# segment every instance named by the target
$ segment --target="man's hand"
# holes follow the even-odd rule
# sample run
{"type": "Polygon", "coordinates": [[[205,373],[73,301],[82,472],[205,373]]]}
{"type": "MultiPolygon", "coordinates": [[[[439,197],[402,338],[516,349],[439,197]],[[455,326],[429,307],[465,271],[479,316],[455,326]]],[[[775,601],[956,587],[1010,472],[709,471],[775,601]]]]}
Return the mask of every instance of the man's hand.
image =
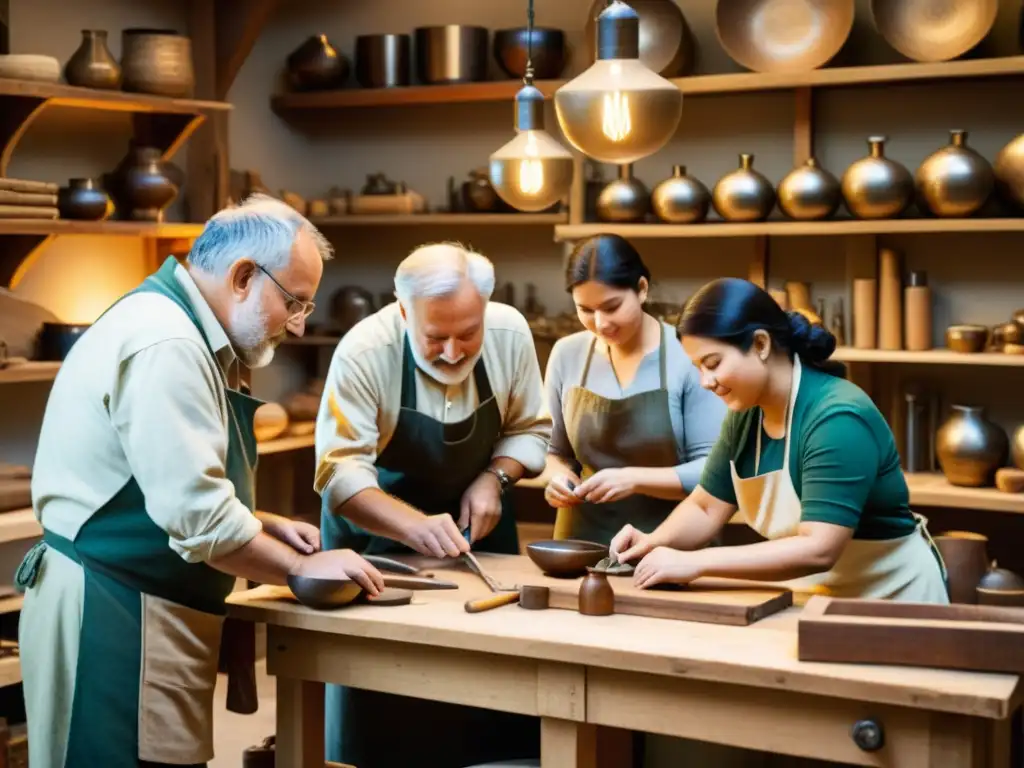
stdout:
{"type": "Polygon", "coordinates": [[[379,570],[357,553],[350,549],[340,549],[316,553],[299,559],[292,575],[325,579],[351,580],[357,583],[372,596],[378,595],[384,588],[383,577],[379,570]]]}
{"type": "Polygon", "coordinates": [[[598,471],[577,487],[574,492],[578,497],[595,504],[608,503],[623,499],[635,493],[635,486],[630,468],[609,468],[598,471]]]}
{"type": "Polygon", "coordinates": [[[320,531],[317,527],[303,521],[290,519],[282,516],[266,512],[258,512],[257,516],[262,523],[264,532],[288,545],[298,552],[307,555],[313,554],[321,549],[320,531]]]}
{"type": "Polygon", "coordinates": [[[500,481],[491,472],[485,471],[467,488],[461,499],[459,525],[460,531],[470,526],[471,542],[475,543],[485,537],[496,527],[502,515],[500,481]]]}
{"type": "Polygon", "coordinates": [[[447,556],[456,557],[469,550],[469,545],[463,537],[450,514],[426,515],[411,525],[401,542],[423,555],[443,558],[447,556]]]}

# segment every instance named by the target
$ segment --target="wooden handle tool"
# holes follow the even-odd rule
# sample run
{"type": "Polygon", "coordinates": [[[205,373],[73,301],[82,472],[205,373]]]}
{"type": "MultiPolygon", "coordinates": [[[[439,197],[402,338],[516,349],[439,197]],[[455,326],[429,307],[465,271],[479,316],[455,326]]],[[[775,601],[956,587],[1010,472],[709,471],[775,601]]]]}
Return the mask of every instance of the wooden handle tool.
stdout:
{"type": "Polygon", "coordinates": [[[485,611],[505,605],[518,602],[520,595],[519,591],[511,591],[493,594],[486,597],[467,601],[464,606],[467,613],[476,613],[485,611]]]}
{"type": "Polygon", "coordinates": [[[434,578],[394,575],[383,575],[384,587],[414,590],[428,590],[451,589],[458,589],[458,585],[456,582],[434,578]]]}

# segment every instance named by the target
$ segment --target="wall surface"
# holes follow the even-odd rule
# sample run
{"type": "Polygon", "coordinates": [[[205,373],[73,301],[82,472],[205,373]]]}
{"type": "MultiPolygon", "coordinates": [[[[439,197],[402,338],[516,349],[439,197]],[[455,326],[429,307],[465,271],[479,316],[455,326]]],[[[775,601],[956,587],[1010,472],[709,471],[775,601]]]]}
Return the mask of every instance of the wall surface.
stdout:
{"type": "MultiPolygon", "coordinates": [[[[309,35],[324,32],[341,51],[351,56],[358,33],[409,32],[418,24],[475,23],[494,29],[525,24],[525,2],[375,0],[371,3],[322,3],[306,0],[284,4],[259,39],[230,93],[232,168],[258,170],[272,190],[291,189],[307,197],[322,195],[333,185],[358,190],[369,173],[383,171],[426,196],[432,206],[444,205],[449,176],[461,180],[513,135],[510,102],[322,112],[301,124],[277,117],[269,107],[286,56],[309,35]]],[[[889,135],[888,155],[913,169],[957,127],[970,131],[970,144],[988,158],[1024,128],[1024,102],[1010,97],[1020,83],[1009,79],[826,90],[815,96],[816,155],[836,175],[865,153],[868,134],[889,135]]],[[[561,282],[563,251],[548,227],[453,227],[347,228],[328,231],[338,253],[327,269],[314,321],[326,320],[332,294],[343,284],[362,285],[375,294],[389,290],[394,267],[410,250],[425,242],[450,238],[468,243],[494,259],[501,282],[513,282],[520,300],[530,282],[551,314],[572,309],[561,282]]],[[[756,167],[776,184],[793,166],[793,93],[783,92],[686,98],[679,134],[667,148],[637,164],[636,175],[652,187],[681,162],[708,185],[735,168],[739,152],[753,152],[756,167]]],[[[1019,292],[1024,266],[1014,255],[1024,241],[1020,235],[928,236],[885,238],[905,254],[905,269],[926,269],[935,295],[935,341],[950,322],[998,323],[1024,304],[1019,292]]],[[[142,262],[135,243],[67,237],[48,248],[19,291],[71,319],[90,313],[139,279],[142,262]],[[90,299],[71,302],[63,284],[93,291],[90,299]]],[[[129,26],[184,27],[185,2],[118,0],[11,0],[12,51],[48,53],[66,59],[77,47],[81,28],[108,28],[114,55],[120,55],[120,29],[129,26]]],[[[10,174],[56,181],[109,169],[123,155],[128,125],[117,118],[76,114],[74,123],[41,120],[15,156],[10,174]]],[[[638,241],[655,277],[654,300],[681,302],[705,281],[720,275],[745,276],[754,241],[743,239],[638,241]]],[[[813,294],[834,301],[845,293],[847,243],[838,238],[780,238],[771,242],[770,283],[778,287],[786,280],[811,281],[813,294]]],[[[1024,408],[1013,394],[1024,384],[1024,371],[999,369],[971,370],[908,366],[904,372],[944,390],[948,401],[983,402],[1007,428],[1024,419],[1024,408]]],[[[714,32],[714,2],[679,0],[698,45],[699,73],[741,71],[722,50],[714,32]]],[[[592,0],[537,2],[536,24],[566,29],[574,53],[569,75],[586,68],[583,26],[592,0]]],[[[858,21],[841,59],[854,63],[891,63],[901,60],[872,30],[867,0],[858,0],[858,21]]],[[[20,412],[0,428],[0,459],[31,458],[35,414],[20,412]]],[[[300,353],[289,350],[255,380],[260,394],[274,398],[298,382],[300,353]]],[[[1000,23],[987,48],[994,55],[1015,54],[1020,3],[1003,0],[1000,23]]],[[[21,402],[45,402],[45,386],[23,385],[0,392],[21,402]]],[[[549,103],[548,129],[559,135],[549,103]]]]}

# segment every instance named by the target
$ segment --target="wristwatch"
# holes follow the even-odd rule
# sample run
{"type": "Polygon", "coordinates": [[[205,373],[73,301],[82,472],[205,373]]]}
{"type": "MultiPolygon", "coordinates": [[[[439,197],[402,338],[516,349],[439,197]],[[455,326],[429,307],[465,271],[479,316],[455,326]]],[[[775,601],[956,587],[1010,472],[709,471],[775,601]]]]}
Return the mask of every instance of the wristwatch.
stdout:
{"type": "Polygon", "coordinates": [[[486,471],[494,475],[498,479],[500,486],[500,493],[503,494],[512,483],[511,477],[503,470],[499,468],[488,467],[486,471]]]}

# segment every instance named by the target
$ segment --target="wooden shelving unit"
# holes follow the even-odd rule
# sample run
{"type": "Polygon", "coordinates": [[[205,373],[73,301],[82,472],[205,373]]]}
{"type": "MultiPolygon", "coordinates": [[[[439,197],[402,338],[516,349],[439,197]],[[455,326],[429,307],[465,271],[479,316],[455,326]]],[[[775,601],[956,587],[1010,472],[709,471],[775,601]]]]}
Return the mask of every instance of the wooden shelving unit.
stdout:
{"type": "Polygon", "coordinates": [[[306,335],[301,337],[289,336],[281,344],[291,346],[327,346],[332,347],[337,345],[341,341],[341,336],[315,335],[306,335]]]}
{"type": "Polygon", "coordinates": [[[260,456],[310,448],[315,445],[315,438],[313,434],[299,436],[283,437],[272,440],[265,441],[258,444],[258,453],[260,456]]]}
{"type": "Polygon", "coordinates": [[[36,520],[32,508],[28,508],[20,510],[10,511],[0,513],[0,544],[10,542],[36,538],[42,536],[42,528],[36,520]]]}
{"type": "Polygon", "coordinates": [[[547,214],[509,213],[500,214],[472,213],[424,213],[404,215],[346,215],[310,219],[319,228],[379,226],[507,226],[513,225],[554,226],[568,223],[568,214],[560,213],[547,214]]]}
{"type": "Polygon", "coordinates": [[[4,687],[16,684],[22,682],[22,677],[20,663],[20,657],[16,656],[11,656],[0,658],[0,687],[4,687]]]}
{"type": "Polygon", "coordinates": [[[779,220],[751,223],[729,223],[716,221],[687,225],[649,223],[621,224],[593,222],[555,226],[555,240],[565,242],[581,239],[595,235],[612,233],[631,239],[713,238],[728,237],[788,237],[919,234],[1024,232],[1024,218],[966,218],[962,219],[923,219],[835,220],[815,222],[802,222],[779,220]]]}
{"type": "Polygon", "coordinates": [[[43,382],[52,381],[56,376],[60,368],[60,362],[51,362],[34,361],[6,368],[0,368],[0,384],[43,382]]]}
{"type": "MultiPolygon", "coordinates": [[[[672,80],[686,95],[710,95],[778,90],[905,83],[933,80],[1002,77],[1024,74],[1024,55],[992,59],[930,63],[912,63],[876,66],[840,67],[793,73],[745,73],[691,76],[672,80]]],[[[284,114],[313,110],[382,107],[500,101],[511,100],[522,85],[517,79],[442,86],[414,86],[384,89],[344,89],[313,93],[279,94],[271,98],[273,111],[284,114]]],[[[549,99],[567,80],[547,80],[534,83],[549,99]]]]}
{"type": "Polygon", "coordinates": [[[917,352],[911,351],[894,351],[874,349],[857,349],[850,347],[839,347],[830,358],[841,362],[856,363],[905,364],[926,365],[960,365],[1006,367],[1024,367],[1024,355],[997,353],[957,353],[944,348],[917,352]]]}
{"type": "Polygon", "coordinates": [[[1015,494],[1005,493],[995,488],[965,488],[951,485],[941,474],[925,473],[907,473],[906,477],[912,506],[927,506],[1024,514],[1024,494],[1015,494]]]}

